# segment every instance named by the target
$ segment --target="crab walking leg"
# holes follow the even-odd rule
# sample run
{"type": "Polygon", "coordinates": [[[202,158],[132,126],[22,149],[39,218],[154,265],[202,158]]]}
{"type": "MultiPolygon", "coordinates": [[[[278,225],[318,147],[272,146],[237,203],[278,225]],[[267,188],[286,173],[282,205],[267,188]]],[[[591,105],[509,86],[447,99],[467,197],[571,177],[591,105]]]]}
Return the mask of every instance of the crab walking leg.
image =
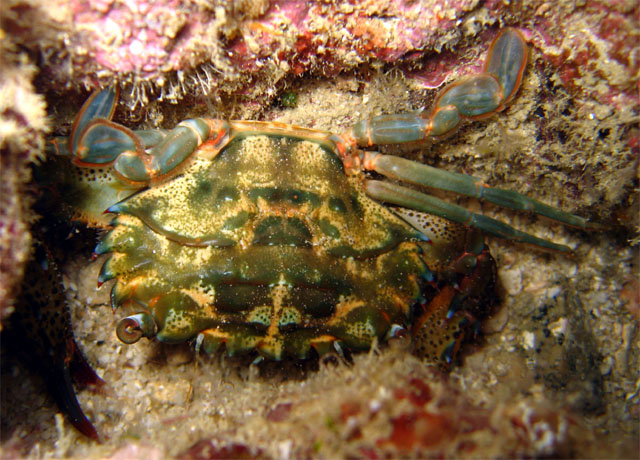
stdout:
{"type": "Polygon", "coordinates": [[[436,189],[444,190],[472,197],[514,210],[531,212],[571,226],[587,230],[596,230],[598,226],[589,222],[585,219],[550,206],[514,191],[490,187],[477,178],[459,173],[445,171],[402,158],[371,152],[364,152],[362,162],[365,169],[374,171],[387,177],[436,189]]]}
{"type": "Polygon", "coordinates": [[[374,199],[399,206],[434,215],[475,228],[497,237],[534,245],[545,248],[568,253],[573,251],[568,246],[554,243],[520,231],[498,220],[479,214],[473,213],[462,207],[405,187],[386,182],[371,180],[365,180],[365,187],[367,194],[374,199]]]}
{"type": "Polygon", "coordinates": [[[484,118],[504,109],[505,104],[511,100],[519,88],[528,58],[528,50],[526,42],[521,33],[514,29],[505,29],[500,32],[492,44],[483,72],[463,79],[447,87],[439,96],[432,111],[427,117],[422,113],[384,115],[357,122],[345,136],[350,142],[363,146],[421,141],[431,137],[441,136],[452,131],[465,119],[471,120],[484,118]]]}

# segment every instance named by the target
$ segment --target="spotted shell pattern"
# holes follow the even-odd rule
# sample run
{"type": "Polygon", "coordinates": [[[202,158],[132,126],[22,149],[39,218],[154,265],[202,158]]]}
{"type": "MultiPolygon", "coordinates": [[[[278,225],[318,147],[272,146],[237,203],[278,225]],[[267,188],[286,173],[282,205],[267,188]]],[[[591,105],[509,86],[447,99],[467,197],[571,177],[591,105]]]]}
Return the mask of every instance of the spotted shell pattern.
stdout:
{"type": "Polygon", "coordinates": [[[366,196],[361,185],[361,174],[346,175],[340,158],[323,144],[291,136],[248,135],[235,140],[211,160],[204,147],[187,171],[167,183],[141,191],[109,209],[118,214],[112,229],[95,249],[97,253],[114,252],[104,266],[99,281],[118,278],[113,290],[114,306],[128,305],[134,309],[150,313],[157,324],[157,339],[171,343],[185,341],[203,333],[203,348],[210,353],[224,343],[230,355],[255,349],[263,356],[277,360],[286,356],[307,357],[312,346],[322,355],[337,339],[351,349],[364,349],[388,332],[392,324],[407,324],[412,315],[411,308],[421,296],[421,282],[434,278],[424,259],[424,236],[391,211],[366,196]]]}

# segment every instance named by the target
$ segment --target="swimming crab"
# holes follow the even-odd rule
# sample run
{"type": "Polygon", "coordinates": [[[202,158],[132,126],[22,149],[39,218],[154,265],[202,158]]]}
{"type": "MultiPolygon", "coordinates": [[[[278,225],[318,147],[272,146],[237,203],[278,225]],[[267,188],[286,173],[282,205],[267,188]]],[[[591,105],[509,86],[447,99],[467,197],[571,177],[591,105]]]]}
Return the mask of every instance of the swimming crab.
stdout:
{"type": "Polygon", "coordinates": [[[229,121],[201,118],[185,120],[172,130],[133,130],[111,121],[119,92],[111,88],[94,93],[80,110],[68,138],[57,138],[48,145],[54,156],[46,170],[50,181],[61,191],[59,198],[78,220],[110,229],[95,248],[95,254],[110,254],[99,275],[98,283],[115,280],[111,293],[112,308],[126,307],[132,313],[119,322],[116,335],[129,345],[146,336],[168,343],[194,341],[196,349],[211,353],[223,347],[229,355],[251,352],[268,359],[303,358],[337,349],[366,350],[376,341],[410,333],[416,354],[447,367],[453,361],[460,346],[495,301],[495,263],[484,243],[484,233],[561,252],[571,252],[569,248],[517,230],[506,224],[427,194],[425,188],[446,190],[521,211],[531,212],[575,227],[591,228],[587,221],[511,191],[493,188],[470,176],[440,170],[412,161],[371,151],[372,146],[439,139],[453,131],[462,121],[481,119],[503,110],[518,90],[528,59],[528,45],[519,30],[503,29],[492,42],[483,72],[459,80],[443,90],[430,112],[384,115],[359,122],[342,135],[272,122],[229,121]]]}

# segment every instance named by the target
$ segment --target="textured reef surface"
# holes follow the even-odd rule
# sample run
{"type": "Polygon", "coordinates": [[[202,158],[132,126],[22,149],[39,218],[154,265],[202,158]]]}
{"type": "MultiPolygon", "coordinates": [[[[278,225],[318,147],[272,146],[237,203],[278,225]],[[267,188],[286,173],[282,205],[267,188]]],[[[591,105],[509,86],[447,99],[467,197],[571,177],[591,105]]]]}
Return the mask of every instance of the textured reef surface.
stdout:
{"type": "MultiPolygon", "coordinates": [[[[95,286],[102,259],[90,260],[97,235],[79,230],[59,238],[64,284],[79,347],[109,387],[103,395],[79,390],[78,401],[103,437],[102,445],[84,438],[61,417],[42,381],[2,344],[1,454],[2,458],[236,458],[543,457],[635,457],[639,434],[640,400],[638,206],[640,11],[636,1],[397,1],[335,2],[285,0],[189,1],[5,1],[0,6],[0,311],[3,323],[18,306],[14,301],[31,248],[30,224],[38,219],[30,207],[39,185],[32,182],[28,165],[42,158],[45,134],[68,135],[73,118],[91,90],[115,83],[122,87],[117,121],[132,127],[171,127],[184,118],[199,116],[276,121],[342,133],[360,118],[430,107],[439,89],[462,75],[476,73],[498,28],[512,25],[524,33],[531,47],[530,63],[518,95],[505,111],[489,119],[466,124],[454,136],[430,145],[383,149],[427,164],[480,177],[485,182],[518,191],[605,225],[605,232],[581,232],[518,213],[500,212],[512,225],[575,248],[572,258],[501,241],[488,240],[498,266],[502,306],[483,326],[482,341],[465,349],[461,363],[445,375],[409,355],[402,339],[368,353],[354,355],[352,364],[335,357],[316,364],[265,363],[258,366],[220,355],[194,360],[192,348],[142,341],[130,347],[119,342],[113,333],[117,320],[108,307],[110,285],[95,286]]],[[[497,216],[496,208],[461,199],[461,204],[497,216]]]]}

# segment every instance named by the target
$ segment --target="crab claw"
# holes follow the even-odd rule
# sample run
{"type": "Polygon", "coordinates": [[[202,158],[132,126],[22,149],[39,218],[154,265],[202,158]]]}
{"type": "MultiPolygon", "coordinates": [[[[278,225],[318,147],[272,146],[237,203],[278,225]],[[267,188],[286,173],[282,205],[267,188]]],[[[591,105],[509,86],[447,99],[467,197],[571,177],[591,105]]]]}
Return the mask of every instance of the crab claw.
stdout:
{"type": "Polygon", "coordinates": [[[117,337],[124,343],[128,344],[132,344],[144,337],[150,338],[155,336],[157,331],[157,327],[152,316],[147,313],[142,312],[122,319],[118,324],[116,330],[117,337]]]}
{"type": "Polygon", "coordinates": [[[133,131],[111,120],[116,105],[118,93],[117,88],[108,88],[94,93],[84,104],[75,120],[71,135],[66,146],[63,139],[56,139],[47,145],[48,151],[72,156],[74,164],[85,167],[111,167],[116,177],[124,183],[134,187],[146,186],[151,182],[174,175],[177,167],[198,150],[199,146],[207,140],[214,130],[218,135],[221,127],[224,133],[228,127],[212,124],[204,119],[185,120],[169,132],[161,130],[147,130],[133,131]]]}
{"type": "Polygon", "coordinates": [[[71,135],[68,141],[68,150],[72,155],[76,155],[81,144],[80,138],[87,127],[92,121],[99,119],[110,120],[114,113],[119,93],[117,87],[94,92],[84,104],[75,120],[71,130],[71,135]]]}
{"type": "Polygon", "coordinates": [[[345,137],[363,147],[375,145],[421,141],[449,134],[459,126],[463,120],[475,120],[488,117],[504,109],[506,104],[514,97],[521,83],[528,59],[528,47],[524,36],[516,29],[507,28],[500,32],[492,44],[483,72],[465,77],[446,87],[439,95],[432,110],[428,112],[382,115],[357,122],[345,137]]]}

